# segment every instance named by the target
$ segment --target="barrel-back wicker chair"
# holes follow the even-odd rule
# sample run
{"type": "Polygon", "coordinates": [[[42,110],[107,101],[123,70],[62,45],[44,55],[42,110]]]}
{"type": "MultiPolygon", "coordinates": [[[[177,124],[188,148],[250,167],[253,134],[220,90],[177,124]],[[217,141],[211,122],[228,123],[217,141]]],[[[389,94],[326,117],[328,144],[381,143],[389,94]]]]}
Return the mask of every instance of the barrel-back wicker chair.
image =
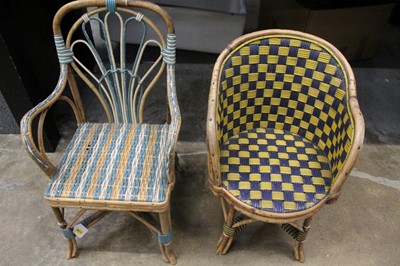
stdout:
{"type": "Polygon", "coordinates": [[[221,199],[224,218],[223,232],[218,243],[217,254],[226,254],[234,237],[245,225],[257,221],[280,224],[295,240],[294,254],[297,260],[304,262],[303,245],[313,216],[321,207],[336,200],[356,160],[363,142],[364,132],[364,121],[357,102],[354,75],[348,62],[336,48],[327,42],[312,35],[290,30],[264,30],[242,36],[233,41],[221,54],[217,60],[214,67],[208,104],[207,133],[209,180],[212,192],[221,199]]]}
{"type": "Polygon", "coordinates": [[[77,236],[81,237],[89,227],[112,211],[125,211],[148,227],[159,243],[164,259],[172,264],[176,264],[176,255],[172,245],[172,232],[170,214],[170,197],[175,181],[174,167],[175,159],[175,150],[180,124],[180,113],[175,92],[175,37],[173,24],[168,14],[155,4],[142,1],[98,0],[85,0],[69,2],[57,12],[53,22],[53,29],[56,47],[60,63],[60,74],[58,82],[53,93],[26,114],[21,122],[22,138],[31,157],[50,179],[44,196],[53,210],[63,235],[68,241],[67,259],[77,255],[77,236]],[[53,164],[46,154],[43,139],[43,126],[48,109],[59,101],[64,101],[72,108],[78,127],[58,165],[53,164]],[[164,88],[165,101],[168,111],[163,106],[161,112],[166,114],[165,118],[157,124],[145,123],[143,116],[146,97],[156,84],[164,88]],[[95,123],[88,121],[81,96],[81,90],[90,88],[99,101],[109,122],[95,123]],[[61,25],[64,17],[80,9],[83,14],[63,36],[61,25]],[[98,28],[101,36],[100,42],[104,43],[104,51],[99,51],[93,42],[88,29],[91,25],[98,28]],[[127,52],[126,37],[130,34],[138,34],[137,53],[127,52]],[[151,63],[142,64],[144,54],[150,49],[159,53],[151,63]],[[120,23],[116,30],[119,42],[112,42],[111,37],[113,28],[109,26],[111,19],[120,23]],[[79,210],[73,218],[66,222],[65,208],[79,210]],[[77,51],[81,49],[90,55],[84,60],[79,57],[77,51]],[[82,62],[92,59],[95,66],[93,70],[82,62]],[[83,32],[84,39],[74,37],[77,31],[83,32]],[[38,127],[37,134],[32,131],[38,127]],[[85,85],[78,88],[77,84],[85,85]]]}

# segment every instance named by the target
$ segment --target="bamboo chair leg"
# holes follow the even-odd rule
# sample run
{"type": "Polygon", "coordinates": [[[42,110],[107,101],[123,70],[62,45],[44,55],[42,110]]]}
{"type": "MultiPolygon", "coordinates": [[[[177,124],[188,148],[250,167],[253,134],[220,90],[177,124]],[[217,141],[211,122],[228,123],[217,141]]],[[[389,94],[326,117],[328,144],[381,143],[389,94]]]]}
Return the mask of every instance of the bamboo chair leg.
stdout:
{"type": "MultiPolygon", "coordinates": [[[[160,243],[160,248],[163,256],[166,261],[174,266],[177,262],[177,255],[173,246],[172,239],[167,243],[160,243]]],[[[170,208],[169,208],[164,212],[159,214],[161,230],[162,235],[167,235],[171,233],[172,231],[170,212],[170,208]]]]}
{"type": "Polygon", "coordinates": [[[304,220],[302,228],[303,229],[302,232],[300,232],[299,236],[296,240],[295,238],[294,252],[295,259],[303,263],[304,262],[305,262],[304,243],[306,239],[307,234],[309,230],[312,218],[313,217],[311,217],[304,220]]]}
{"type": "Polygon", "coordinates": [[[67,239],[68,243],[67,254],[66,253],[66,258],[69,259],[76,257],[77,253],[77,243],[75,238],[73,239],[67,239]]]}
{"type": "MultiPolygon", "coordinates": [[[[231,205],[228,213],[225,218],[225,222],[224,224],[223,231],[217,245],[217,249],[216,252],[218,255],[222,255],[226,254],[230,247],[233,241],[235,231],[232,227],[234,219],[235,210],[233,206],[234,205],[231,205]]],[[[222,204],[226,204],[223,202],[222,200],[222,204]]]]}
{"type": "MultiPolygon", "coordinates": [[[[66,239],[67,241],[67,249],[66,258],[69,259],[76,257],[77,253],[77,243],[75,238],[71,238],[73,239],[66,239]]],[[[58,207],[52,207],[52,209],[56,217],[58,224],[61,229],[65,229],[67,228],[67,224],[65,220],[64,221],[64,216],[61,211],[58,207]]]]}
{"type": "Polygon", "coordinates": [[[305,261],[304,246],[303,242],[295,241],[294,249],[294,253],[296,260],[297,260],[303,263],[305,261]]]}

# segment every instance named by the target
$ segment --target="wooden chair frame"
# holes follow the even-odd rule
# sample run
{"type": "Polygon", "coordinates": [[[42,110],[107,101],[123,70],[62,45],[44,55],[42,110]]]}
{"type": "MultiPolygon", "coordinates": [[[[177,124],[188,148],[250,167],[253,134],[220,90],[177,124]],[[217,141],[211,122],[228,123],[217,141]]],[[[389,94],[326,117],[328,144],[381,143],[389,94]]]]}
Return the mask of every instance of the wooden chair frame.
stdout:
{"type": "Polygon", "coordinates": [[[235,235],[247,224],[259,221],[271,223],[281,224],[284,230],[288,232],[295,240],[294,254],[296,259],[302,262],[305,260],[303,246],[308,229],[309,230],[312,217],[326,204],[335,202],[342,190],[344,184],[350,173],[356,161],[363,143],[364,133],[364,123],[362,114],[359,107],[356,95],[356,84],[353,72],[349,64],[345,58],[333,45],[322,39],[312,35],[296,31],[288,30],[272,29],[251,33],[240,37],[231,42],[225,50],[221,53],[216,62],[213,70],[208,105],[207,128],[208,166],[210,188],[214,195],[220,198],[225,222],[222,234],[218,243],[217,254],[225,254],[230,247],[235,235]],[[286,213],[280,213],[265,211],[253,207],[239,200],[235,197],[226,189],[222,187],[220,161],[220,147],[217,138],[217,121],[216,123],[218,94],[220,83],[221,72],[228,57],[240,46],[257,39],[267,38],[271,36],[299,39],[305,39],[324,47],[339,62],[346,77],[347,96],[349,113],[351,114],[354,127],[354,133],[352,145],[347,158],[343,166],[339,171],[333,183],[327,196],[314,206],[305,210],[286,213]],[[304,221],[298,225],[297,221],[304,221]]]}
{"type": "MultiPolygon", "coordinates": [[[[60,76],[55,89],[51,95],[26,114],[21,122],[21,132],[23,141],[30,156],[47,176],[51,179],[58,167],[50,161],[46,153],[43,140],[43,125],[49,109],[58,101],[65,101],[72,108],[78,125],[88,123],[74,72],[80,77],[99,99],[108,119],[108,123],[117,123],[142,124],[144,103],[147,95],[166,70],[167,83],[167,117],[168,131],[166,143],[168,152],[166,177],[167,181],[165,200],[159,202],[106,200],[45,197],[52,209],[59,225],[68,243],[67,259],[77,256],[77,242],[75,236],[72,232],[73,227],[81,223],[88,228],[112,211],[122,211],[126,212],[149,228],[153,235],[158,239],[164,259],[171,264],[176,264],[176,254],[172,244],[172,231],[170,213],[170,196],[175,183],[175,149],[181,121],[176,95],[175,80],[175,35],[173,22],[168,14],[158,6],[149,2],[124,0],[85,0],[69,2],[57,12],[53,22],[53,30],[60,63],[60,76]],[[111,51],[111,70],[104,69],[113,73],[103,73],[103,79],[97,79],[73,54],[75,42],[72,37],[75,31],[84,24],[88,22],[100,12],[116,13],[119,18],[119,11],[131,16],[136,20],[150,26],[159,38],[159,42],[151,41],[161,49],[161,54],[149,71],[142,79],[146,78],[149,72],[155,71],[153,79],[149,83],[138,101],[137,91],[131,92],[131,97],[134,106],[127,110],[120,111],[116,110],[117,103],[113,99],[108,102],[107,97],[111,92],[106,90],[110,84],[102,85],[114,78],[114,82],[119,85],[124,82],[123,78],[113,76],[130,74],[132,83],[138,82],[136,87],[140,87],[142,81],[137,81],[135,69],[131,72],[125,69],[125,56],[122,51],[126,47],[121,45],[121,68],[117,67],[111,51]],[[94,7],[77,20],[70,30],[64,43],[61,27],[61,21],[69,13],[79,9],[84,9],[94,7]],[[148,18],[137,10],[137,8],[157,14],[165,24],[167,36],[148,18]],[[78,213],[69,221],[65,221],[64,208],[79,209],[78,213]],[[96,211],[82,220],[78,221],[86,212],[92,210],[96,211]],[[150,213],[156,213],[159,219],[154,218],[150,213]],[[71,94],[65,93],[67,84],[71,94]],[[32,132],[36,122],[37,132],[32,132]]],[[[88,36],[86,45],[95,49],[88,36]]],[[[142,40],[140,47],[144,49],[149,45],[142,40]]],[[[138,65],[142,55],[135,57],[138,65]]],[[[108,35],[108,44],[111,49],[111,42],[108,35]]],[[[107,25],[105,31],[108,31],[107,25]]]]}

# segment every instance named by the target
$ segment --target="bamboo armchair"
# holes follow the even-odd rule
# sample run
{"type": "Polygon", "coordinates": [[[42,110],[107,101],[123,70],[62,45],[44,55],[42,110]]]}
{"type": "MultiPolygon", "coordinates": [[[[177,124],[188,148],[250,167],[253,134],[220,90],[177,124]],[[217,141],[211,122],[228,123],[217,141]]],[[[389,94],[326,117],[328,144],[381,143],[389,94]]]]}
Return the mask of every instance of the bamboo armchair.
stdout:
{"type": "Polygon", "coordinates": [[[67,259],[77,256],[77,236],[81,237],[87,229],[111,211],[125,211],[148,227],[159,243],[164,259],[171,264],[176,264],[176,254],[172,245],[172,231],[170,213],[170,199],[175,180],[175,150],[181,119],[175,89],[175,38],[173,22],[167,13],[155,4],[142,1],[98,0],[84,0],[69,2],[57,12],[53,22],[54,37],[60,64],[60,74],[58,82],[53,93],[26,114],[21,121],[21,134],[29,155],[50,179],[44,196],[54,213],[62,233],[68,244],[67,259]],[[57,101],[64,101],[72,108],[78,127],[61,160],[57,165],[52,163],[46,154],[43,141],[43,125],[48,111],[57,101]],[[167,108],[165,124],[150,124],[143,121],[144,104],[147,96],[156,83],[166,87],[165,91],[167,108]],[[93,123],[88,121],[81,96],[82,87],[78,88],[78,76],[98,99],[108,119],[108,123],[93,123]],[[65,15],[79,9],[83,10],[84,16],[80,17],[66,34],[66,43],[64,41],[60,26],[65,15]],[[88,33],[87,27],[92,23],[98,25],[104,42],[105,52],[99,52],[88,33]],[[137,53],[128,53],[125,41],[126,34],[140,34],[137,53]],[[108,27],[108,19],[115,19],[120,22],[121,27],[117,31],[120,37],[120,43],[112,44],[110,37],[112,29],[108,27]],[[78,49],[83,49],[90,54],[98,71],[90,70],[76,54],[78,49]],[[143,55],[150,45],[160,52],[152,63],[142,64],[143,55]],[[157,26],[146,14],[156,14],[164,24],[157,26]],[[67,222],[65,213],[67,209],[78,210],[76,215],[67,222]],[[80,29],[86,39],[76,39],[74,34],[80,29]],[[104,22],[98,14],[105,13],[104,22]],[[151,31],[156,38],[148,37],[151,31]],[[36,135],[33,131],[36,125],[38,130],[36,135]]]}
{"type": "Polygon", "coordinates": [[[209,180],[211,190],[221,201],[224,218],[223,231],[217,246],[217,254],[225,254],[231,246],[234,236],[248,224],[258,221],[280,224],[295,240],[294,251],[295,258],[301,262],[305,260],[303,247],[313,215],[326,204],[332,203],[339,197],[343,186],[356,160],[362,145],[364,136],[364,121],[356,97],[356,86],[352,69],[344,57],[334,46],[319,38],[312,35],[290,30],[264,30],[242,36],[233,41],[220,55],[214,66],[208,103],[207,132],[209,180]]]}

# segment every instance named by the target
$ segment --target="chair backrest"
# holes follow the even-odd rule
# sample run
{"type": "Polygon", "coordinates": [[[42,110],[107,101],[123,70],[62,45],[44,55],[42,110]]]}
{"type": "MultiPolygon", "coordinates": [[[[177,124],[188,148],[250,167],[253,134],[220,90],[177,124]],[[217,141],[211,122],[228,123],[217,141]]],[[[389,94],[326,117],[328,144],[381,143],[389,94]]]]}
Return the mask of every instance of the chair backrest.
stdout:
{"type": "MultiPolygon", "coordinates": [[[[211,132],[215,126],[216,145],[220,145],[239,132],[253,128],[273,128],[285,130],[301,136],[311,141],[324,151],[330,161],[333,174],[334,182],[348,159],[355,140],[355,129],[354,112],[361,117],[356,100],[354,76],[350,67],[338,50],[328,43],[314,36],[293,31],[281,30],[266,30],[243,36],[235,40],[219,57],[214,69],[210,101],[214,101],[215,113],[208,116],[216,119],[208,125],[211,132]],[[355,101],[352,105],[349,100],[353,97],[355,101]]],[[[363,132],[363,127],[358,124],[357,129],[363,132]]],[[[356,145],[361,145],[358,136],[356,145]]]]}
{"type": "MultiPolygon", "coordinates": [[[[122,123],[141,123],[143,119],[143,111],[146,98],[151,90],[163,75],[166,64],[175,64],[175,39],[173,23],[167,13],[156,5],[148,2],[134,1],[103,0],[93,1],[83,0],[69,3],[59,10],[54,19],[53,28],[55,41],[60,63],[62,68],[66,65],[70,65],[74,71],[84,82],[98,98],[104,110],[109,122],[122,123]],[[66,35],[65,44],[61,29],[61,21],[69,13],[78,9],[83,10],[82,15],[73,25],[66,35]],[[126,35],[136,35],[137,42],[136,51],[127,50],[126,35]],[[142,64],[144,55],[149,49],[152,56],[150,63],[142,64]],[[96,45],[90,33],[90,28],[95,34],[97,28],[99,37],[96,45]],[[87,58],[94,62],[95,68],[86,66],[85,63],[87,58]],[[79,58],[78,49],[84,49],[86,58],[79,58]],[[82,38],[76,38],[75,35],[80,30],[82,38]],[[116,38],[119,42],[113,42],[116,38]]],[[[85,119],[83,108],[78,89],[72,75],[68,75],[68,79],[77,112],[81,119],[85,119]]],[[[167,79],[174,79],[173,73],[167,74],[167,79]]]]}

